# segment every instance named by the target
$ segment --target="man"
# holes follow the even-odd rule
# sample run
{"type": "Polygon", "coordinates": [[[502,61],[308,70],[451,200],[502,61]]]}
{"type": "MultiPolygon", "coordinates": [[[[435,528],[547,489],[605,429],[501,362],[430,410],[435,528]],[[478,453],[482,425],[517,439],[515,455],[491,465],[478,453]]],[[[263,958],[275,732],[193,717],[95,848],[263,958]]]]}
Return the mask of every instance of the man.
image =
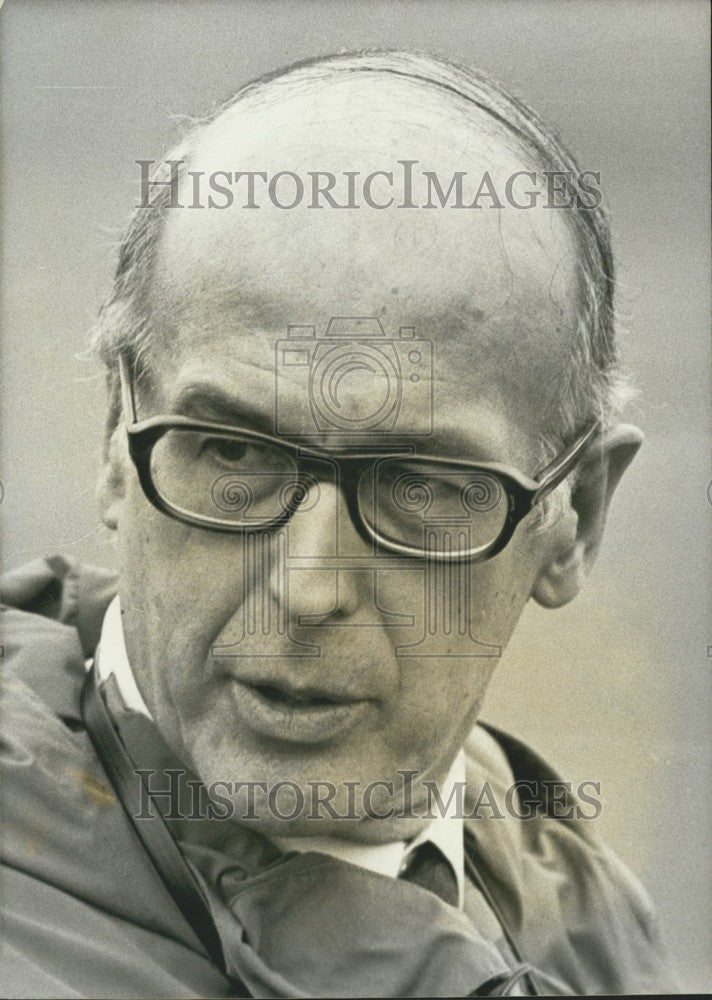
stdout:
{"type": "Polygon", "coordinates": [[[108,370],[110,413],[99,495],[103,521],[117,536],[119,580],[54,559],[14,574],[5,589],[8,650],[5,921],[8,949],[2,992],[22,996],[389,996],[666,991],[672,983],[649,905],[632,876],[591,831],[580,805],[524,745],[477,722],[489,678],[529,599],[556,608],[575,598],[597,557],[611,494],[641,443],[640,431],[617,421],[623,395],[613,328],[613,264],[597,190],[533,114],[481,76],[426,57],[379,52],[317,60],[248,86],[172,152],[151,179],[141,160],[141,202],[121,251],[115,286],[94,337],[108,370]]]}

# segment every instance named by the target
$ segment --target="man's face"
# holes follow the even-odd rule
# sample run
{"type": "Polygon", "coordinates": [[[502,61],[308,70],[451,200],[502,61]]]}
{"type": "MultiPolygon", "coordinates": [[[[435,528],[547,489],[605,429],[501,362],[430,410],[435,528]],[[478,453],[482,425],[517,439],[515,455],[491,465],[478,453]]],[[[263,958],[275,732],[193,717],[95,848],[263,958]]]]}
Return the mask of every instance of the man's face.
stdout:
{"type": "MultiPolygon", "coordinates": [[[[166,739],[205,781],[297,782],[328,781],[337,787],[333,808],[348,813],[346,782],[393,781],[399,790],[398,770],[420,771],[420,778],[441,781],[477,717],[489,677],[521,614],[547,553],[547,534],[522,523],[505,551],[485,563],[434,570],[418,559],[397,560],[384,568],[351,522],[333,468],[326,461],[317,486],[286,527],[270,532],[219,534],[170,519],[149,505],[131,468],[119,520],[122,607],[128,651],[140,688],[166,739]]],[[[320,342],[332,316],[379,317],[389,341],[397,345],[399,327],[415,327],[415,338],[432,343],[432,375],[414,410],[372,443],[396,450],[407,440],[429,456],[505,463],[531,475],[541,464],[539,433],[552,410],[571,349],[575,297],[574,242],[560,213],[539,209],[423,210],[243,209],[235,205],[230,210],[170,211],[154,274],[152,323],[156,334],[148,358],[155,385],[140,401],[138,417],[180,413],[295,439],[310,391],[308,375],[300,366],[281,365],[278,347],[290,325],[314,325],[320,342]],[[418,435],[430,406],[432,435],[418,435]]],[[[415,111],[411,84],[357,79],[221,118],[209,129],[190,161],[193,170],[389,170],[408,157],[447,180],[454,170],[489,171],[501,188],[508,173],[532,167],[483,121],[481,137],[425,93],[415,111]]],[[[262,828],[277,834],[328,833],[376,841],[408,836],[421,824],[300,820],[288,825],[264,814],[262,828]]],[[[384,386],[357,366],[339,381],[338,399],[345,415],[368,415],[384,386]]],[[[308,445],[326,452],[353,449],[353,434],[314,427],[308,445]]],[[[389,805],[381,787],[371,802],[379,811],[389,805]]]]}

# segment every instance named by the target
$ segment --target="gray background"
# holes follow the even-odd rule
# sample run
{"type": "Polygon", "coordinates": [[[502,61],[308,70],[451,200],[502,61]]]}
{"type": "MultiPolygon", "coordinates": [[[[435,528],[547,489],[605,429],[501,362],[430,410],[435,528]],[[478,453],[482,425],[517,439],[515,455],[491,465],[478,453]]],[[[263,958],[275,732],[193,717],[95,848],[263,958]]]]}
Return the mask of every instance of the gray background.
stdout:
{"type": "Polygon", "coordinates": [[[710,456],[708,9],[703,2],[448,2],[201,3],[8,2],[3,10],[3,405],[4,563],[9,566],[54,550],[106,564],[114,562],[110,540],[98,523],[93,494],[103,418],[103,382],[95,366],[80,359],[85,333],[109,287],[117,242],[137,193],[137,158],[158,158],[181,132],[181,115],[201,114],[247,79],[292,60],[341,49],[383,45],[424,49],[484,68],[519,93],[558,128],[585,168],[600,169],[612,212],[627,360],[643,391],[630,416],[644,428],[648,440],[620,492],[603,554],[587,591],[563,612],[528,609],[496,679],[484,714],[535,744],[571,781],[601,781],[604,809],[597,825],[645,882],[661,914],[687,989],[711,989],[710,686],[712,631],[709,626],[710,456]]]}

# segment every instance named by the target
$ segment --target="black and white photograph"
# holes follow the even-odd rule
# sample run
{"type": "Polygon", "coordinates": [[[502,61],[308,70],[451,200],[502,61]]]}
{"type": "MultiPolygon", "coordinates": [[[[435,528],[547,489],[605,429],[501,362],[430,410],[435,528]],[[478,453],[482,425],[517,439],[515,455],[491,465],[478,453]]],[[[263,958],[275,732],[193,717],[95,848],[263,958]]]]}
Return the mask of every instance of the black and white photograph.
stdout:
{"type": "Polygon", "coordinates": [[[710,239],[710,6],[698,0],[5,0],[0,11],[1,230],[0,641],[0,996],[11,998],[344,998],[707,994],[712,991],[712,365],[710,239]]]}

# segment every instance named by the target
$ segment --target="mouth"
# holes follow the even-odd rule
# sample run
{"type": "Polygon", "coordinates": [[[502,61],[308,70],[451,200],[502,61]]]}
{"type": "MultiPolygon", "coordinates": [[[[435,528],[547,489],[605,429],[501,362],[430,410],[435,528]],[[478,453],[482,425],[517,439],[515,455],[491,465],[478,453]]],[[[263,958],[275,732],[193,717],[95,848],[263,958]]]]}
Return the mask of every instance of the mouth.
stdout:
{"type": "Polygon", "coordinates": [[[355,725],[368,707],[370,700],[345,694],[311,689],[300,689],[269,683],[240,681],[233,679],[235,709],[240,720],[257,734],[284,742],[315,745],[329,743],[342,736],[355,725]]]}

